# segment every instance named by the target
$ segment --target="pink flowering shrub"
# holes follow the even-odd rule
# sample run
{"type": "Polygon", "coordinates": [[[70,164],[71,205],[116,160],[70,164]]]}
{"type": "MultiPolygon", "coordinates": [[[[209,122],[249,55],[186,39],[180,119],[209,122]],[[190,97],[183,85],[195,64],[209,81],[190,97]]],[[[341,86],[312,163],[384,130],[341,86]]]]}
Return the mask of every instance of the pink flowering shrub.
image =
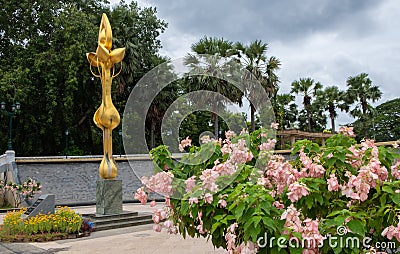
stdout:
{"type": "Polygon", "coordinates": [[[10,182],[5,183],[3,180],[0,180],[0,191],[3,195],[3,199],[5,194],[8,191],[13,193],[13,195],[15,207],[19,207],[21,205],[21,201],[24,200],[26,201],[31,199],[35,197],[36,194],[40,194],[42,186],[41,186],[40,182],[36,182],[36,181],[30,178],[27,178],[22,184],[18,184],[10,182]]]}
{"type": "Polygon", "coordinates": [[[145,204],[148,192],[156,192],[167,196],[165,208],[156,210],[153,217],[155,223],[154,230],[161,231],[164,227],[167,232],[192,237],[209,237],[215,247],[222,247],[232,254],[241,253],[380,253],[386,253],[387,249],[380,249],[375,243],[394,242],[400,247],[400,167],[399,156],[389,148],[376,146],[373,140],[366,140],[357,145],[353,138],[354,134],[351,128],[344,128],[340,133],[328,139],[324,148],[308,140],[298,141],[293,148],[292,159],[288,160],[272,151],[276,142],[271,131],[259,130],[249,134],[245,132],[237,135],[228,131],[225,140],[213,140],[208,138],[206,143],[199,147],[192,147],[189,139],[185,139],[181,146],[189,149],[189,153],[179,161],[173,161],[166,146],[155,148],[150,152],[157,172],[154,176],[142,179],[144,185],[134,196],[145,204]],[[359,239],[359,246],[347,247],[343,244],[348,240],[359,239]],[[368,245],[363,245],[363,238],[369,238],[368,245]],[[294,241],[302,244],[295,246],[287,244],[294,241]],[[338,229],[344,229],[344,233],[338,229]]]}

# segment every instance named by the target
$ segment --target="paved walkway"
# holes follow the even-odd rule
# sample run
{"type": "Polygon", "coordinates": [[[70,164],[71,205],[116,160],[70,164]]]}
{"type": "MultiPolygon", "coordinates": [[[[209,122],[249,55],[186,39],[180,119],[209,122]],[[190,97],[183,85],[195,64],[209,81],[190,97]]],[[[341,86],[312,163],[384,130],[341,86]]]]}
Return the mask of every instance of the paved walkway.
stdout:
{"type": "MultiPolygon", "coordinates": [[[[54,253],[67,254],[100,254],[98,253],[133,254],[221,254],[226,252],[221,249],[215,249],[210,242],[203,238],[190,238],[184,239],[179,235],[170,235],[163,230],[159,233],[152,231],[152,225],[144,225],[134,227],[95,232],[88,237],[39,243],[0,243],[0,254],[37,254],[41,253],[48,254],[54,253]]],[[[124,210],[142,212],[148,212],[152,210],[148,205],[144,206],[137,204],[124,204],[124,210]]],[[[81,213],[95,213],[95,207],[91,206],[87,207],[73,207],[74,210],[81,213]]],[[[4,213],[0,216],[1,223],[4,213]]]]}

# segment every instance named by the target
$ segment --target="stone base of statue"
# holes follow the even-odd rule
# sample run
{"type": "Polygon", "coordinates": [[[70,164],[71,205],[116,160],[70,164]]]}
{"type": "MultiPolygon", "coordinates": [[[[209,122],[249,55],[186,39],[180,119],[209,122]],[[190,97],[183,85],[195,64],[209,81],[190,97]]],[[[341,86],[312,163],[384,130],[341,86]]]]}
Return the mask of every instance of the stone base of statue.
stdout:
{"type": "Polygon", "coordinates": [[[122,203],[122,180],[97,180],[96,199],[96,215],[105,215],[120,214],[123,212],[122,203]]]}

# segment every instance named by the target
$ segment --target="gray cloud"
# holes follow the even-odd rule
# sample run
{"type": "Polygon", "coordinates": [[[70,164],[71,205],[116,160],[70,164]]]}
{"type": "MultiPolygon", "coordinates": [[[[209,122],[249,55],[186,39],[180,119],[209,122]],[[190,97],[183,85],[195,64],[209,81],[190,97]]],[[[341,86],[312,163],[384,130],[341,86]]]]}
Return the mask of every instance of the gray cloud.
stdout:
{"type": "MultiPolygon", "coordinates": [[[[400,33],[399,29],[400,25],[400,6],[397,0],[274,0],[221,0],[217,1],[207,0],[198,1],[192,0],[176,0],[172,1],[150,0],[140,0],[138,4],[155,6],[158,12],[158,16],[168,22],[169,26],[161,38],[163,46],[161,53],[173,58],[182,56],[189,52],[191,44],[197,41],[204,36],[211,36],[222,37],[233,41],[250,42],[256,39],[260,39],[269,44],[269,55],[277,56],[282,62],[282,67],[279,73],[281,80],[281,92],[289,92],[291,82],[302,77],[311,77],[327,86],[336,85],[344,90],[347,77],[357,75],[362,72],[368,73],[374,84],[379,85],[383,93],[383,98],[379,103],[398,97],[400,93],[400,75],[397,74],[400,69],[400,33]]],[[[341,114],[338,121],[349,122],[348,117],[341,114]]]]}

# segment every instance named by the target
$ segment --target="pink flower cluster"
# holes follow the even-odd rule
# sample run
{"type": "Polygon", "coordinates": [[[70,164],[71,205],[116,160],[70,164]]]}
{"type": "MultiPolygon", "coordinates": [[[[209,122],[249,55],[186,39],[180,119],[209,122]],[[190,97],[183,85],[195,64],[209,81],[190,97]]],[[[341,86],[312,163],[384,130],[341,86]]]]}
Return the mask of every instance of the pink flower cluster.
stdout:
{"type": "Polygon", "coordinates": [[[182,140],[179,145],[179,149],[182,153],[183,152],[185,147],[190,147],[191,145],[192,140],[190,139],[188,138],[190,137],[186,137],[186,139],[182,140]]]}
{"type": "Polygon", "coordinates": [[[200,234],[204,234],[208,232],[205,228],[204,230],[204,226],[202,218],[202,213],[200,210],[197,215],[196,221],[198,221],[198,226],[197,224],[196,228],[200,234]]]}
{"type": "Polygon", "coordinates": [[[330,174],[330,178],[328,179],[327,180],[328,187],[328,191],[338,191],[340,186],[339,185],[338,180],[335,174],[330,174]]]}
{"type": "MultiPolygon", "coordinates": [[[[221,149],[224,154],[229,154],[229,158],[225,162],[221,163],[218,161],[215,162],[213,168],[203,170],[199,178],[202,182],[203,188],[212,192],[216,192],[219,190],[216,182],[219,177],[225,175],[232,175],[236,172],[238,163],[239,164],[245,163],[253,159],[253,155],[248,149],[246,145],[246,141],[243,139],[239,139],[237,144],[232,143],[226,139],[221,149]]],[[[189,180],[189,179],[185,181],[188,192],[193,186],[193,179],[189,180]]]]}
{"type": "Polygon", "coordinates": [[[373,172],[369,171],[367,167],[364,167],[363,169],[359,171],[359,173],[356,177],[349,172],[345,173],[347,174],[345,175],[349,177],[349,181],[345,184],[340,186],[343,195],[352,199],[363,201],[365,201],[368,197],[369,192],[371,187],[375,187],[376,185],[376,179],[378,179],[377,175],[372,173],[373,172]]]}
{"type": "MultiPolygon", "coordinates": [[[[154,223],[153,226],[153,230],[156,232],[161,232],[162,228],[162,226],[161,221],[165,220],[167,217],[168,219],[169,211],[169,210],[165,208],[163,209],[154,209],[152,219],[154,223]]],[[[163,224],[166,229],[168,233],[172,234],[176,234],[178,233],[178,229],[177,226],[175,226],[173,221],[171,220],[166,220],[163,224]]]]}
{"type": "MultiPolygon", "coordinates": [[[[349,172],[346,173],[346,175],[349,179],[347,183],[339,186],[342,192],[342,194],[354,200],[364,201],[368,199],[368,195],[371,188],[375,188],[378,181],[382,182],[387,180],[389,174],[387,168],[381,165],[379,158],[379,151],[375,144],[373,140],[366,140],[361,143],[361,150],[353,146],[348,149],[353,153],[347,155],[347,160],[354,168],[358,170],[357,176],[353,175],[349,172]],[[368,149],[371,149],[371,155],[367,165],[362,165],[363,160],[362,159],[368,149]]],[[[393,171],[393,165],[392,168],[393,171]]]]}
{"type": "Polygon", "coordinates": [[[236,134],[234,131],[229,131],[231,130],[227,131],[226,130],[225,135],[226,139],[229,140],[237,135],[236,134]]]}
{"type": "Polygon", "coordinates": [[[338,132],[344,135],[351,137],[355,137],[355,134],[353,130],[353,127],[342,126],[340,127],[338,132]]]}
{"type": "Polygon", "coordinates": [[[291,164],[284,160],[284,157],[280,155],[273,155],[268,163],[267,167],[264,173],[265,177],[258,178],[258,183],[261,184],[267,188],[270,189],[276,188],[276,193],[279,194],[283,193],[284,189],[291,184],[298,180],[300,177],[299,173],[291,164]]]}
{"type": "Polygon", "coordinates": [[[191,177],[186,180],[185,179],[186,191],[187,192],[193,191],[192,190],[196,185],[196,176],[193,176],[191,177]]]}
{"type": "Polygon", "coordinates": [[[177,226],[175,226],[173,221],[171,220],[166,220],[163,225],[164,225],[164,226],[169,234],[176,234],[178,233],[178,229],[177,226]]]}
{"type": "Polygon", "coordinates": [[[269,151],[274,149],[275,148],[276,140],[274,139],[268,139],[268,141],[266,142],[261,143],[259,146],[260,151],[269,151]]]}
{"type": "Polygon", "coordinates": [[[278,130],[279,124],[280,123],[271,123],[270,127],[273,129],[278,130]]]}
{"type": "Polygon", "coordinates": [[[305,247],[309,250],[305,253],[318,253],[318,245],[322,244],[323,240],[323,236],[320,233],[318,227],[319,223],[318,220],[312,220],[308,218],[303,221],[303,229],[302,234],[303,242],[305,243],[305,247]]]}
{"type": "Polygon", "coordinates": [[[243,242],[238,245],[237,247],[236,243],[236,239],[237,237],[235,233],[235,229],[238,227],[238,223],[232,223],[227,229],[227,231],[225,235],[225,239],[227,243],[227,253],[230,254],[256,254],[258,251],[258,245],[252,242],[253,241],[248,241],[247,243],[243,242]]]}
{"type": "MultiPolygon", "coordinates": [[[[324,177],[325,170],[322,165],[315,163],[304,153],[303,148],[300,152],[299,155],[300,161],[301,161],[304,168],[302,169],[301,173],[302,177],[307,177],[320,178],[324,177]]],[[[319,162],[316,157],[317,162],[319,162]]]]}
{"type": "Polygon", "coordinates": [[[142,182],[147,188],[149,192],[155,192],[164,195],[168,195],[169,197],[172,193],[172,181],[174,177],[174,176],[171,172],[167,172],[163,171],[151,176],[149,180],[148,177],[144,176],[141,180],[142,182]]]}
{"type": "Polygon", "coordinates": [[[400,161],[397,161],[391,168],[391,170],[392,176],[399,180],[400,180],[400,170],[399,172],[400,161]]]}
{"type": "Polygon", "coordinates": [[[209,190],[212,192],[217,192],[218,190],[218,186],[216,183],[217,179],[220,175],[218,171],[214,170],[216,169],[215,165],[213,168],[203,170],[201,176],[199,177],[202,182],[202,184],[204,188],[209,190]]]}
{"type": "MultiPolygon", "coordinates": [[[[285,228],[290,229],[294,231],[302,234],[302,238],[303,247],[307,248],[302,253],[318,253],[318,247],[323,241],[323,237],[320,233],[318,228],[319,224],[318,220],[312,220],[308,218],[303,221],[299,219],[300,212],[294,207],[292,203],[281,216],[281,220],[285,220],[285,228]]],[[[286,229],[283,233],[287,234],[289,233],[286,229]]]]}
{"type": "Polygon", "coordinates": [[[392,225],[384,229],[381,234],[383,236],[390,240],[394,237],[396,238],[399,243],[400,241],[400,221],[396,227],[395,227],[392,225]]]}
{"type": "MultiPolygon", "coordinates": [[[[300,216],[300,212],[295,208],[293,204],[291,204],[283,213],[281,216],[281,220],[286,220],[285,223],[285,228],[292,229],[296,232],[302,232],[302,222],[299,217],[300,216]]],[[[287,232],[289,231],[284,231],[285,234],[289,233],[287,232]]]]}
{"type": "Polygon", "coordinates": [[[230,155],[229,161],[233,164],[240,164],[245,163],[252,160],[253,158],[251,151],[249,151],[247,147],[246,142],[244,139],[239,139],[237,144],[234,144],[230,143],[231,152],[230,155]]]}
{"type": "Polygon", "coordinates": [[[139,187],[134,195],[134,198],[140,201],[142,205],[146,204],[147,203],[147,199],[148,197],[145,191],[144,192],[144,187],[141,187],[140,189],[139,187]]]}
{"type": "Polygon", "coordinates": [[[308,189],[305,184],[297,182],[293,182],[295,183],[290,184],[288,188],[289,192],[287,194],[288,198],[292,201],[290,202],[295,202],[301,198],[301,197],[309,195],[308,189]]]}

